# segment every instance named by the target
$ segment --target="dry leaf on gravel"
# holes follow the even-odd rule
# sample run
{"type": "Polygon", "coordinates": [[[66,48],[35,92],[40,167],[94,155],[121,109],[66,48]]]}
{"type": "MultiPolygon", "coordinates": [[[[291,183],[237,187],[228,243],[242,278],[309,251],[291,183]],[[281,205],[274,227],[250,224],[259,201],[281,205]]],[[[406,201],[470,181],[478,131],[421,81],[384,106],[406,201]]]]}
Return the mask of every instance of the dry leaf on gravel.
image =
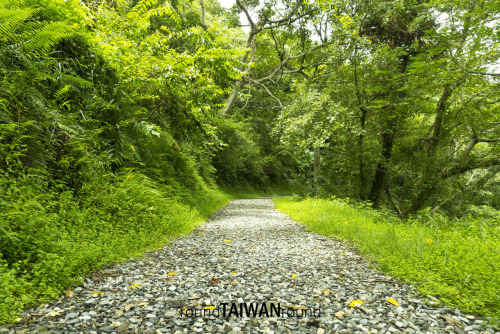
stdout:
{"type": "Polygon", "coordinates": [[[354,300],[348,305],[351,307],[358,307],[362,305],[363,303],[363,301],[359,300],[354,300]]]}
{"type": "Polygon", "coordinates": [[[393,298],[386,298],[386,301],[398,307],[400,304],[393,298]]]}

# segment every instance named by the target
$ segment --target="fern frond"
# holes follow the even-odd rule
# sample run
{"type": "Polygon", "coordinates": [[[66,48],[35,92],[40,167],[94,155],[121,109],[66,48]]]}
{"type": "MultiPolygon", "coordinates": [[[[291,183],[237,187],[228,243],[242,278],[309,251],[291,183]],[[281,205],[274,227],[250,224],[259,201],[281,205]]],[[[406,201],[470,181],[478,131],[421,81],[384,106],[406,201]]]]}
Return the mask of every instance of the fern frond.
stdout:
{"type": "Polygon", "coordinates": [[[65,86],[58,90],[54,95],[56,98],[60,98],[61,96],[69,91],[71,86],[69,85],[65,85],[65,86]]]}
{"type": "Polygon", "coordinates": [[[71,38],[76,36],[77,34],[72,28],[68,26],[63,23],[57,22],[51,22],[43,27],[41,30],[36,31],[36,33],[31,36],[29,40],[24,43],[23,47],[25,51],[29,52],[33,52],[39,54],[48,53],[52,48],[63,40],[67,40],[71,38]]]}
{"type": "Polygon", "coordinates": [[[67,83],[72,86],[81,87],[92,87],[93,85],[93,83],[82,78],[67,74],[60,74],[63,80],[63,82],[67,83]]]}
{"type": "Polygon", "coordinates": [[[38,12],[38,9],[11,10],[3,8],[0,8],[0,44],[16,42],[17,33],[20,27],[22,27],[26,20],[38,12]]]}

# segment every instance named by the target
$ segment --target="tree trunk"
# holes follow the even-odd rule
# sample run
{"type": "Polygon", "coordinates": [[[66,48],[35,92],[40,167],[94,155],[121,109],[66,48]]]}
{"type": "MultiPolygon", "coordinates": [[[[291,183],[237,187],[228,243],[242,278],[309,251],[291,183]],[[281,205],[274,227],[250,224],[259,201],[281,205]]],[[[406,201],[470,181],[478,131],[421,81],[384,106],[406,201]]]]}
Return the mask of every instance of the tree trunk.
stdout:
{"type": "Polygon", "coordinates": [[[384,186],[384,182],[387,174],[391,158],[392,150],[394,142],[394,121],[391,121],[389,127],[388,131],[382,134],[382,151],[381,149],[382,156],[376,168],[375,176],[370,193],[370,200],[374,209],[379,208],[382,191],[384,186]]]}
{"type": "Polygon", "coordinates": [[[320,164],[321,164],[320,148],[315,146],[314,151],[314,183],[315,195],[318,195],[321,185],[322,181],[320,164]]]}
{"type": "MultiPolygon", "coordinates": [[[[226,114],[231,108],[236,99],[238,91],[239,91],[242,85],[242,79],[238,79],[235,84],[235,86],[231,92],[221,113],[226,114]]],[[[252,59],[255,52],[255,40],[257,32],[252,29],[249,34],[247,41],[247,48],[250,48],[250,51],[246,52],[244,56],[242,57],[241,62],[246,64],[248,60],[249,54],[252,53],[252,59]]]]}

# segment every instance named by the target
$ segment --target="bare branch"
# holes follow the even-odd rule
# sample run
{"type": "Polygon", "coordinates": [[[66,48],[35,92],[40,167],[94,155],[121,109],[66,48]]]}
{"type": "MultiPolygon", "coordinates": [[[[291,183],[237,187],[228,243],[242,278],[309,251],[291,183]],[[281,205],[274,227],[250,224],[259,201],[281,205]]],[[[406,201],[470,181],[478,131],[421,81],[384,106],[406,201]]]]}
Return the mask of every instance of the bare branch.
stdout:
{"type": "Polygon", "coordinates": [[[489,73],[476,71],[472,71],[467,69],[460,65],[456,59],[452,56],[451,57],[452,61],[462,70],[468,73],[481,75],[490,76],[500,76],[500,73],[489,73]]]}
{"type": "MultiPolygon", "coordinates": [[[[239,7],[245,14],[249,22],[252,29],[253,30],[255,30],[255,24],[252,19],[249,13],[247,6],[240,0],[236,0],[236,2],[239,7]]],[[[250,33],[252,33],[251,31],[250,33]]]]}
{"type": "Polygon", "coordinates": [[[283,66],[291,71],[283,71],[284,74],[288,74],[297,73],[302,75],[306,80],[310,81],[310,77],[303,71],[304,67],[301,67],[297,69],[295,69],[291,66],[287,64],[283,64],[285,65],[283,66]]]}
{"type": "Polygon", "coordinates": [[[280,100],[272,94],[266,86],[260,82],[252,79],[250,77],[246,77],[244,78],[251,82],[261,87],[267,92],[269,96],[277,101],[280,106],[280,108],[283,108],[283,106],[280,100]]]}
{"type": "Polygon", "coordinates": [[[314,9],[309,11],[308,11],[294,18],[292,18],[293,13],[291,14],[287,17],[281,20],[278,21],[281,23],[275,23],[277,24],[266,26],[264,26],[260,29],[264,30],[278,28],[293,23],[298,20],[316,11],[316,9],[314,9]]]}

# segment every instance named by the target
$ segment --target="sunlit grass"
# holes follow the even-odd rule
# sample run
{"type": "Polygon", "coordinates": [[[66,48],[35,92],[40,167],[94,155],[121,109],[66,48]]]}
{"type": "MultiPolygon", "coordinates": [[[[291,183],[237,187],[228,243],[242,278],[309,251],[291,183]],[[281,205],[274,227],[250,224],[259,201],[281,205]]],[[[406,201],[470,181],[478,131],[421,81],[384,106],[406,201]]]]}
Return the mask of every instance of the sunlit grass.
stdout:
{"type": "Polygon", "coordinates": [[[337,199],[326,200],[322,199],[308,199],[300,201],[288,197],[274,199],[278,209],[290,215],[291,218],[306,225],[310,231],[330,236],[343,238],[351,242],[363,253],[373,258],[381,269],[398,278],[416,283],[421,293],[437,297],[449,307],[457,307],[465,311],[489,317],[497,323],[500,315],[500,236],[498,222],[478,219],[459,220],[452,222],[441,216],[437,219],[429,218],[417,218],[404,222],[386,212],[375,211],[363,206],[356,206],[345,201],[337,199]]]}

